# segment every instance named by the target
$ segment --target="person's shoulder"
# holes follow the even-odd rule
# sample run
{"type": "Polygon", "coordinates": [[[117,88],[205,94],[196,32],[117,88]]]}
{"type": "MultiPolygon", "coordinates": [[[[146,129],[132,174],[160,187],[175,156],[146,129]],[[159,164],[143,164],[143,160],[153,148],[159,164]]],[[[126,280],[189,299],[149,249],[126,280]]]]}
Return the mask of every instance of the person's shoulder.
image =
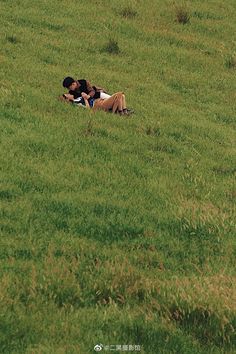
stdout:
{"type": "Polygon", "coordinates": [[[81,84],[83,84],[87,82],[87,80],[85,79],[78,79],[80,80],[76,80],[81,84]]]}

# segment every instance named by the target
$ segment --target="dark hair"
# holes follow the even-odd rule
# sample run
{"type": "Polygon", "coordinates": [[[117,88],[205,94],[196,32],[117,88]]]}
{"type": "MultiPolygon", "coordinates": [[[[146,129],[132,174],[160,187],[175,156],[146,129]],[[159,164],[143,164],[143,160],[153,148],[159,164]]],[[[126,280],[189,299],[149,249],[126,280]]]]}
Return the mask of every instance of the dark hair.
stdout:
{"type": "Polygon", "coordinates": [[[75,82],[75,80],[71,77],[66,77],[63,81],[63,87],[68,88],[70,87],[73,82],[75,82]]]}
{"type": "Polygon", "coordinates": [[[63,94],[61,95],[57,98],[61,101],[69,103],[73,103],[73,100],[68,99],[65,94],[63,94]]]}

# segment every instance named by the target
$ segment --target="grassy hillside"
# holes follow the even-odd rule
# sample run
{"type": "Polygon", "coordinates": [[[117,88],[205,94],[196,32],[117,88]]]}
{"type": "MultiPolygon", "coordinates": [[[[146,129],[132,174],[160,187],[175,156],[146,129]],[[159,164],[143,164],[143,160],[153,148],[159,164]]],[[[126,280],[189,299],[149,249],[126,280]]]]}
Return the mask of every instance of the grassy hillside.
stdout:
{"type": "Polygon", "coordinates": [[[102,352],[112,351],[114,344],[117,353],[131,351],[149,354],[236,353],[235,208],[236,137],[235,130],[236,58],[235,54],[236,0],[188,1],[179,9],[169,0],[89,1],[1,0],[0,64],[0,115],[1,119],[0,180],[0,352],[36,354],[93,353],[95,344],[104,344],[102,352]],[[66,75],[88,79],[94,84],[103,86],[111,93],[123,90],[126,94],[129,105],[137,113],[129,119],[101,112],[94,113],[58,102],[57,96],[63,92],[61,82],[66,75]],[[190,21],[183,25],[176,20],[176,14],[186,11],[190,21]]]}

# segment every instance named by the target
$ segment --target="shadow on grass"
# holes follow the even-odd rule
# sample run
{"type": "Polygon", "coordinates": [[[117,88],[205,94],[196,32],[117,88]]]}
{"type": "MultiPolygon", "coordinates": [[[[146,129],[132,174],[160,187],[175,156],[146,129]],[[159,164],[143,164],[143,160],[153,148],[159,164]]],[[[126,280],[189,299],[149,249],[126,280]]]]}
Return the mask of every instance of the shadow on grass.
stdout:
{"type": "Polygon", "coordinates": [[[212,310],[207,309],[207,307],[202,306],[189,309],[189,305],[184,303],[178,306],[173,305],[170,311],[172,319],[187,333],[193,335],[196,339],[200,341],[202,345],[210,345],[214,344],[215,346],[222,347],[232,349],[236,347],[236,336],[235,332],[236,318],[229,320],[222,316],[218,315],[212,310]]]}
{"type": "Polygon", "coordinates": [[[142,236],[146,228],[142,224],[141,220],[137,220],[137,217],[134,212],[128,208],[124,208],[113,205],[94,204],[94,202],[81,202],[80,205],[76,205],[72,202],[62,201],[38,201],[36,205],[36,212],[38,217],[42,217],[47,220],[46,227],[57,230],[69,231],[75,234],[88,237],[104,243],[109,243],[129,238],[130,239],[142,236]]]}
{"type": "Polygon", "coordinates": [[[19,316],[13,312],[8,312],[5,316],[1,316],[0,329],[1,336],[0,337],[0,346],[2,354],[15,353],[25,353],[28,346],[35,334],[34,330],[30,324],[25,323],[17,317],[19,316]]]}
{"type": "Polygon", "coordinates": [[[136,322],[129,325],[123,325],[124,340],[133,343],[140,344],[145,353],[155,354],[158,353],[171,353],[200,354],[201,352],[200,348],[197,344],[193,344],[190,337],[186,336],[181,330],[175,329],[173,327],[169,329],[159,324],[153,323],[148,323],[143,321],[143,319],[136,320],[136,322]]]}

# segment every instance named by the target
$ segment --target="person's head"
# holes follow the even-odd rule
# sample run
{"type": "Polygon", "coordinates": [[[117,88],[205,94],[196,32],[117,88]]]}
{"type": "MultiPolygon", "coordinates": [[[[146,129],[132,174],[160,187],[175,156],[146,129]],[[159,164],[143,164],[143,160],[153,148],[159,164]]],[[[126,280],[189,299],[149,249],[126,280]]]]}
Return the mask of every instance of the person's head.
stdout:
{"type": "Polygon", "coordinates": [[[63,81],[63,87],[64,87],[68,89],[73,91],[74,90],[78,87],[78,84],[76,80],[75,80],[71,77],[66,77],[63,81]]]}
{"type": "Polygon", "coordinates": [[[60,101],[61,100],[70,103],[68,102],[73,103],[74,99],[74,96],[68,93],[66,93],[61,96],[59,96],[60,101]]]}

